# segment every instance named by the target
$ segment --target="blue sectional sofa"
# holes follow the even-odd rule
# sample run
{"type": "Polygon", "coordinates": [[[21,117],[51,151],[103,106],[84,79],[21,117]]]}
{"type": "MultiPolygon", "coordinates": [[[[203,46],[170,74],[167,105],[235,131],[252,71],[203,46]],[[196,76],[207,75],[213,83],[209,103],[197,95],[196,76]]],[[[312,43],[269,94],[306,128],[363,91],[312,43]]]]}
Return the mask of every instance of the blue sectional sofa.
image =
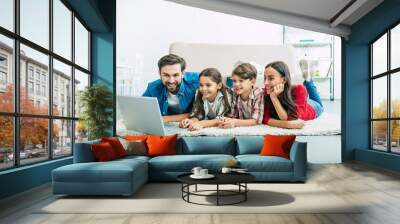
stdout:
{"type": "Polygon", "coordinates": [[[187,137],[179,138],[177,142],[177,155],[152,157],[140,156],[129,156],[121,159],[105,162],[96,162],[90,148],[90,144],[99,143],[95,141],[75,144],[74,163],[56,169],[52,171],[53,194],[84,195],[130,195],[134,193],[148,181],[158,182],[163,181],[175,181],[178,175],[189,172],[194,167],[199,166],[208,169],[212,172],[217,172],[231,159],[235,159],[242,168],[247,168],[249,172],[256,177],[256,181],[265,182],[285,181],[290,182],[304,182],[306,178],[307,161],[306,154],[307,147],[306,143],[294,142],[290,152],[290,159],[273,156],[258,156],[263,145],[263,136],[247,136],[225,137],[201,136],[197,137],[187,137]]]}

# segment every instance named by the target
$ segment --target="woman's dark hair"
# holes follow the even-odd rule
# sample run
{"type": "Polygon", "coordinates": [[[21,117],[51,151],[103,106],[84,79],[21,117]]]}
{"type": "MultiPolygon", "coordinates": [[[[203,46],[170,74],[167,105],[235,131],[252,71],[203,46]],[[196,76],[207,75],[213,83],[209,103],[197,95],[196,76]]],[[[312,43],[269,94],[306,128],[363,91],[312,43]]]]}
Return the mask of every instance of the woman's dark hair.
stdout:
{"type": "Polygon", "coordinates": [[[180,64],[181,66],[181,71],[184,71],[186,67],[186,63],[185,60],[177,55],[173,54],[168,54],[159,59],[158,64],[159,71],[161,71],[162,68],[167,65],[171,65],[180,64]]]}
{"type": "Polygon", "coordinates": [[[238,65],[233,71],[231,76],[236,75],[243,79],[256,79],[257,77],[257,70],[254,66],[249,63],[245,63],[238,65]]]}
{"type": "MultiPolygon", "coordinates": [[[[202,70],[200,74],[199,75],[199,79],[202,77],[207,77],[211,79],[214,82],[218,84],[222,84],[221,90],[220,90],[223,94],[224,103],[226,107],[224,113],[222,114],[226,114],[231,112],[231,107],[229,106],[230,104],[228,96],[228,89],[224,84],[223,82],[221,73],[215,68],[207,68],[203,70],[202,70]]],[[[200,91],[198,91],[198,94],[196,99],[195,100],[195,101],[203,103],[202,97],[203,97],[200,91]]],[[[204,113],[204,108],[202,111],[203,115],[204,113]]]]}
{"type": "MultiPolygon", "coordinates": [[[[283,107],[287,112],[289,117],[293,119],[297,119],[298,117],[297,111],[296,109],[296,105],[293,100],[292,96],[292,92],[291,79],[289,69],[285,62],[280,61],[276,61],[266,65],[265,68],[266,69],[270,67],[277,71],[281,76],[282,77],[284,77],[286,81],[283,92],[278,97],[283,107]]],[[[270,98],[266,93],[264,98],[266,105],[272,105],[271,99],[270,98]]],[[[277,113],[273,106],[271,108],[271,117],[275,118],[279,118],[278,117],[277,113]]]]}

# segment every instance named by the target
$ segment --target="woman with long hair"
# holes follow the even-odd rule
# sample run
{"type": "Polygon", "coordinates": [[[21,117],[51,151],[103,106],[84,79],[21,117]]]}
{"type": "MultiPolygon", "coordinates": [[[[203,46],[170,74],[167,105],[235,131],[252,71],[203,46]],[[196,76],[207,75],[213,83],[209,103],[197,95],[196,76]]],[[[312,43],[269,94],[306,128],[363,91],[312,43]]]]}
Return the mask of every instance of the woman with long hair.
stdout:
{"type": "Polygon", "coordinates": [[[306,122],[303,121],[315,119],[323,113],[323,105],[312,79],[305,80],[303,85],[292,85],[290,73],[287,65],[281,61],[275,61],[265,66],[264,75],[265,94],[264,101],[264,112],[263,123],[271,126],[285,128],[302,128],[306,122]]]}

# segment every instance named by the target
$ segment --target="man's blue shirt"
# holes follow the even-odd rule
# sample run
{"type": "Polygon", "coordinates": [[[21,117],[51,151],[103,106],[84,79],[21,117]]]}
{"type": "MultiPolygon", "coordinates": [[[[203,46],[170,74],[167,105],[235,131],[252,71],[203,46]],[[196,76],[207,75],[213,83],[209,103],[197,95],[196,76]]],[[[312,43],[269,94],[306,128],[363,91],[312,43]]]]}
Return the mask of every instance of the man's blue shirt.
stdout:
{"type": "MultiPolygon", "coordinates": [[[[188,113],[190,112],[194,99],[195,93],[198,88],[199,84],[198,72],[185,72],[184,76],[181,83],[180,82],[179,89],[177,94],[179,101],[179,114],[188,113]]],[[[165,87],[160,79],[158,79],[148,84],[147,90],[143,93],[143,96],[151,97],[155,97],[157,98],[161,113],[163,116],[172,114],[168,114],[168,91],[166,87],[165,87]]]]}

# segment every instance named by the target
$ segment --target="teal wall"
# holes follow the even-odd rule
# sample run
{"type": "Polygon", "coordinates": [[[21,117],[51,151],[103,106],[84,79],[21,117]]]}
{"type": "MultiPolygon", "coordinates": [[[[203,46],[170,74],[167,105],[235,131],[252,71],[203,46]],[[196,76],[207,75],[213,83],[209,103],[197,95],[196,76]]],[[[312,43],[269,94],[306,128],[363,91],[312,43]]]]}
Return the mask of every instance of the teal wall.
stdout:
{"type": "MultiPolygon", "coordinates": [[[[115,85],[114,79],[115,69],[114,71],[115,63],[114,33],[92,33],[92,65],[91,67],[93,76],[92,77],[92,82],[106,85],[113,92],[113,96],[115,92],[114,83],[115,85]]],[[[113,135],[115,130],[114,125],[108,129],[111,135],[113,135]]],[[[114,105],[113,114],[117,113],[114,105]]],[[[114,115],[111,119],[114,121],[115,117],[114,115]]],[[[115,96],[114,99],[115,102],[115,96]]]]}
{"type": "Polygon", "coordinates": [[[400,0],[386,0],[372,11],[361,19],[351,27],[351,34],[348,41],[345,42],[345,53],[343,59],[345,67],[343,76],[345,81],[344,86],[345,110],[343,115],[345,122],[345,127],[343,131],[343,138],[344,142],[342,152],[343,160],[356,160],[365,162],[374,165],[382,166],[382,167],[395,170],[399,168],[400,161],[398,156],[390,155],[392,159],[388,159],[388,156],[378,152],[369,150],[369,130],[370,126],[369,121],[369,107],[370,103],[369,92],[369,44],[387,29],[400,21],[400,0]]]}
{"type": "Polygon", "coordinates": [[[22,192],[41,185],[48,183],[51,179],[51,171],[56,168],[62,166],[67,165],[72,163],[72,157],[57,160],[49,161],[43,163],[26,166],[10,170],[0,172],[0,184],[1,188],[0,193],[0,199],[22,192]]]}
{"type": "MultiPolygon", "coordinates": [[[[91,70],[93,74],[92,79],[92,83],[102,83],[107,85],[114,94],[115,90],[115,21],[116,13],[115,0],[89,0],[85,1],[79,0],[65,0],[79,15],[83,21],[89,28],[92,33],[91,42],[92,46],[91,55],[91,70]]],[[[56,168],[62,166],[72,163],[72,157],[49,161],[17,168],[0,172],[0,199],[22,192],[47,183],[51,181],[51,171],[56,168]]],[[[110,127],[110,132],[116,130],[110,127]]],[[[115,119],[115,116],[109,119],[115,119]]]]}

